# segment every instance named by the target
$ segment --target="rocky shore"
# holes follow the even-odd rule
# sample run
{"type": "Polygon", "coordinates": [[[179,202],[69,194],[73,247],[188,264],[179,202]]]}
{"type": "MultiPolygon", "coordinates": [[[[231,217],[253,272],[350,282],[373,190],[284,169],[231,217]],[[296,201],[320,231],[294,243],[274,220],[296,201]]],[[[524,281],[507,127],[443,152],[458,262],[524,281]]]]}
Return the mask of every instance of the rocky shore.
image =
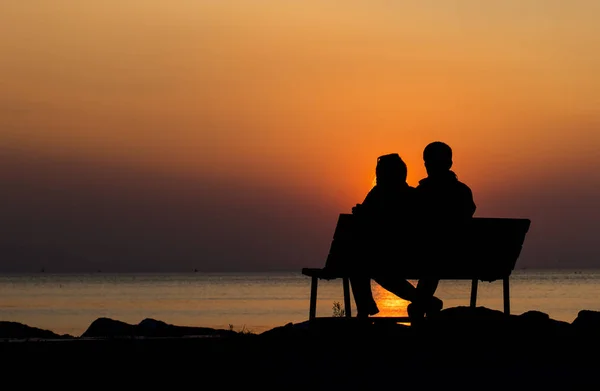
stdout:
{"type": "Polygon", "coordinates": [[[6,374],[26,376],[27,382],[55,383],[64,387],[81,385],[82,378],[97,384],[118,384],[122,386],[154,386],[214,388],[255,387],[262,389],[352,389],[361,388],[419,386],[428,389],[453,386],[463,389],[539,388],[550,389],[587,389],[600,383],[597,373],[600,362],[600,312],[583,310],[572,323],[553,320],[546,314],[534,311],[508,316],[501,312],[484,308],[455,307],[447,309],[417,327],[382,321],[373,322],[356,319],[329,318],[278,327],[260,334],[255,334],[208,328],[176,326],[148,318],[136,325],[105,318],[96,319],[80,337],[62,335],[12,322],[0,322],[1,365],[6,374]]]}

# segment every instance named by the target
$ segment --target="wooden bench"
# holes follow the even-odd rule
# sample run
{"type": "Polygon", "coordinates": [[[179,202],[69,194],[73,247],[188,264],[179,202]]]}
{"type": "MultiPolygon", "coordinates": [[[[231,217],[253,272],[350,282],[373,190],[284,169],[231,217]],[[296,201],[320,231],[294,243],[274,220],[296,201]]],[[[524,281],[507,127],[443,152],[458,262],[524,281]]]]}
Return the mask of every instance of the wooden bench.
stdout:
{"type": "MultiPolygon", "coordinates": [[[[438,261],[423,259],[412,260],[411,267],[402,266],[394,270],[399,279],[417,280],[426,277],[454,280],[471,280],[470,307],[476,307],[478,281],[503,281],[504,313],[510,314],[509,278],[515,266],[530,226],[530,219],[498,218],[489,218],[475,217],[453,234],[459,243],[451,253],[439,252],[442,256],[438,261]]],[[[350,272],[344,265],[351,263],[357,256],[354,245],[359,238],[355,237],[357,218],[351,214],[340,214],[324,268],[302,268],[302,274],[311,278],[309,320],[316,319],[317,291],[319,280],[342,279],[344,300],[345,317],[351,317],[350,272]]],[[[398,237],[398,243],[393,243],[400,248],[411,243],[401,243],[402,239],[398,237]]],[[[386,318],[397,321],[408,322],[408,318],[386,318]]],[[[370,319],[384,320],[383,317],[371,317],[370,319]]]]}

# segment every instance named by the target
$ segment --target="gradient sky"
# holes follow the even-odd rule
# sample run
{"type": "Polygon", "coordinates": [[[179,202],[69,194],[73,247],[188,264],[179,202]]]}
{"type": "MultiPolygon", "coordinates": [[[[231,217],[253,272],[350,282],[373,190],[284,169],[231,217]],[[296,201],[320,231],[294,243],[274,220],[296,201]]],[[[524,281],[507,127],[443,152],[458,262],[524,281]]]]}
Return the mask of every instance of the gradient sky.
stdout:
{"type": "Polygon", "coordinates": [[[0,271],[87,271],[290,270],[323,265],[338,214],[361,202],[372,184],[377,155],[398,151],[408,164],[411,186],[425,175],[421,155],[424,145],[437,139],[453,146],[456,173],[472,188],[478,208],[475,216],[531,218],[532,224],[518,267],[600,267],[600,151],[600,2],[593,0],[412,1],[152,0],[4,0],[0,8],[0,271]]]}

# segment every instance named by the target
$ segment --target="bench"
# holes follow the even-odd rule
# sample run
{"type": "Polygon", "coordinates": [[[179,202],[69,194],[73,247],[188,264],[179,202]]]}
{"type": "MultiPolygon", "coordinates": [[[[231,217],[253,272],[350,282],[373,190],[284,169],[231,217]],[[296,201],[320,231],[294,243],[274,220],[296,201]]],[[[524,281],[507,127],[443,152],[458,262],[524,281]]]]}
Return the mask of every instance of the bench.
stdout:
{"type": "MultiPolygon", "coordinates": [[[[530,219],[473,217],[463,227],[455,232],[454,241],[459,243],[450,253],[438,253],[437,259],[442,254],[444,259],[436,261],[429,259],[419,259],[409,264],[414,266],[402,266],[394,270],[399,278],[414,280],[426,277],[434,277],[443,280],[471,280],[470,307],[476,307],[478,281],[503,281],[503,295],[504,313],[510,314],[509,278],[515,266],[530,226],[530,219]]],[[[344,300],[345,317],[351,317],[350,279],[351,273],[344,265],[350,264],[357,255],[355,244],[357,239],[355,235],[357,222],[355,215],[340,213],[324,268],[302,268],[302,274],[311,278],[309,320],[316,319],[317,291],[319,280],[342,279],[344,300]]],[[[409,318],[392,318],[396,321],[409,322],[409,318]]],[[[403,246],[401,238],[394,245],[403,246]]],[[[370,317],[379,320],[385,317],[370,317]]]]}

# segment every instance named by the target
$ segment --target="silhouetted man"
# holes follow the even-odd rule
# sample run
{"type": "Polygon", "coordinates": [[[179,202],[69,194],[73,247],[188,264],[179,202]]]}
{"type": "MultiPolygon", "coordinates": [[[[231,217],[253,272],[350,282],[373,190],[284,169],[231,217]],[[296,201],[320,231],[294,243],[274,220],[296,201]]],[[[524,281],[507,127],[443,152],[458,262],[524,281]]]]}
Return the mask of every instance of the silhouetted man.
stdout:
{"type": "MultiPolygon", "coordinates": [[[[465,184],[459,181],[456,174],[451,170],[453,164],[451,148],[443,142],[435,141],[426,146],[423,153],[424,162],[428,177],[419,181],[416,191],[419,204],[420,219],[427,236],[421,243],[428,256],[436,256],[443,257],[446,248],[445,244],[450,243],[453,233],[463,220],[471,219],[476,209],[471,189],[465,184]]],[[[408,312],[410,317],[417,320],[426,314],[441,310],[442,306],[441,300],[433,296],[439,283],[439,279],[433,278],[420,279],[417,285],[417,300],[408,306],[408,312]]]]}

